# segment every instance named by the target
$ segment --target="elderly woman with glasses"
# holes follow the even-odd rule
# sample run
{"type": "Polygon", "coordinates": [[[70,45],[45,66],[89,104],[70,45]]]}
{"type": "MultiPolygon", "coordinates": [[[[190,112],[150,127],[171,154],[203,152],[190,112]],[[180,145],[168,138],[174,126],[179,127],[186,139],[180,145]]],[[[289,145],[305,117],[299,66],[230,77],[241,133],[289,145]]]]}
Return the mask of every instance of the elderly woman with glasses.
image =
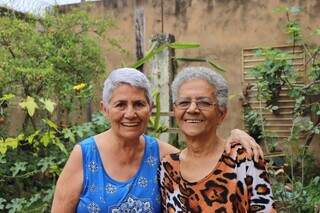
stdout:
{"type": "MultiPolygon", "coordinates": [[[[157,173],[160,160],[163,156],[179,150],[166,143],[161,142],[157,139],[144,134],[152,109],[151,86],[145,75],[137,70],[129,68],[121,68],[111,72],[104,84],[102,100],[100,104],[101,110],[110,122],[111,129],[86,139],[75,146],[57,182],[52,208],[52,212],[62,213],[69,212],[89,213],[106,212],[116,213],[129,212],[156,213],[161,211],[161,203],[159,184],[157,177],[157,173]]],[[[230,141],[239,140],[248,147],[249,153],[254,145],[247,141],[252,138],[245,133],[238,130],[233,132],[230,141]]]]}
{"type": "Polygon", "coordinates": [[[227,155],[225,151],[225,144],[226,140],[218,136],[217,129],[223,121],[227,112],[228,89],[227,84],[222,76],[209,68],[201,67],[188,67],[179,72],[172,84],[172,92],[174,104],[174,112],[175,118],[185,139],[186,148],[176,153],[167,155],[161,160],[160,173],[161,194],[162,198],[163,212],[242,212],[274,212],[271,188],[268,179],[263,160],[255,161],[251,159],[240,144],[233,145],[231,149],[231,154],[227,155]]]}

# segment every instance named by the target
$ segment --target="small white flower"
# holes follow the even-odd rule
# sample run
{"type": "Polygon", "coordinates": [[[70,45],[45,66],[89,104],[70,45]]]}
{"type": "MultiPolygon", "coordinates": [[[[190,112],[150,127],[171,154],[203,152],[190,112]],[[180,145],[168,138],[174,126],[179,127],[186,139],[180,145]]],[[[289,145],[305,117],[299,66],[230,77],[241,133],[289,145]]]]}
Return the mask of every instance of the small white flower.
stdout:
{"type": "Polygon", "coordinates": [[[96,172],[98,170],[98,166],[96,162],[95,161],[91,161],[88,166],[89,167],[89,171],[94,172],[96,172]]]}
{"type": "Polygon", "coordinates": [[[89,207],[87,207],[89,212],[92,213],[96,213],[100,212],[100,208],[99,207],[96,203],[92,202],[87,206],[89,207]]]}
{"type": "Polygon", "coordinates": [[[148,165],[153,166],[157,166],[157,161],[155,157],[151,156],[149,156],[146,161],[148,165]]]}
{"type": "Polygon", "coordinates": [[[106,185],[105,189],[107,192],[108,193],[112,194],[113,193],[117,190],[116,186],[115,186],[111,184],[107,184],[107,187],[106,185]]]}
{"type": "Polygon", "coordinates": [[[145,202],[144,205],[144,211],[150,210],[151,206],[150,202],[145,202]]]}
{"type": "Polygon", "coordinates": [[[97,188],[94,184],[93,184],[89,186],[89,191],[91,192],[95,192],[97,188]]]}
{"type": "Polygon", "coordinates": [[[146,187],[148,184],[148,180],[145,178],[144,177],[140,177],[138,180],[138,184],[143,187],[146,187]]]}

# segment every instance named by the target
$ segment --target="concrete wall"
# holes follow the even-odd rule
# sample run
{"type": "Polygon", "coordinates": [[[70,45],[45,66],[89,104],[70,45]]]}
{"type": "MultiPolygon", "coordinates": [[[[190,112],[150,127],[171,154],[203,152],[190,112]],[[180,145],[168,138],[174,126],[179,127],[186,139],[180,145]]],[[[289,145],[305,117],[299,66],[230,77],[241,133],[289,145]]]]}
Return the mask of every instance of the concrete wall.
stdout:
{"type": "MultiPolygon", "coordinates": [[[[184,51],[180,50],[176,52],[177,56],[204,56],[211,59],[226,69],[225,76],[229,83],[231,96],[229,106],[229,114],[221,130],[221,135],[226,135],[234,128],[243,128],[242,114],[241,112],[242,108],[239,99],[242,92],[241,82],[242,76],[242,71],[241,52],[243,48],[262,46],[273,46],[284,45],[288,43],[288,39],[284,32],[284,28],[286,21],[286,15],[273,12],[276,7],[283,6],[299,6],[303,8],[303,12],[294,18],[298,18],[303,24],[305,35],[312,42],[320,44],[319,37],[312,36],[312,32],[320,23],[320,1],[314,0],[303,1],[303,0],[290,1],[278,0],[269,0],[265,1],[259,0],[163,0],[163,18],[164,32],[173,34],[177,41],[197,42],[201,44],[201,48],[184,51]]],[[[131,52],[130,56],[125,56],[111,52],[105,53],[108,61],[108,71],[123,64],[130,65],[135,59],[135,44],[134,17],[135,1],[131,0],[105,0],[102,2],[95,2],[91,10],[92,15],[112,14],[115,18],[118,28],[109,34],[123,41],[122,46],[131,52]]],[[[149,46],[152,36],[162,31],[161,12],[161,0],[140,0],[138,4],[143,4],[145,15],[145,47],[149,46]]],[[[180,64],[180,67],[185,64],[180,64]]]]}

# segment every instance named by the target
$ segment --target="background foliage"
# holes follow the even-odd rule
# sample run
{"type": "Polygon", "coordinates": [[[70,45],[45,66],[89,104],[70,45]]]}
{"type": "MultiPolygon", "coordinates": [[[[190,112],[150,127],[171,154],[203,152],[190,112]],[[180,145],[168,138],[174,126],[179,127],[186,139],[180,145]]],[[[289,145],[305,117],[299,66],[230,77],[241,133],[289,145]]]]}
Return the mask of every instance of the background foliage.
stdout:
{"type": "MultiPolygon", "coordinates": [[[[277,116],[279,108],[279,95],[282,90],[287,89],[289,97],[294,100],[293,123],[289,137],[281,141],[277,140],[277,135],[270,137],[269,133],[264,130],[264,121],[262,111],[254,111],[248,104],[245,109],[245,116],[246,126],[250,133],[255,137],[257,141],[264,141],[269,147],[283,147],[284,159],[275,158],[271,159],[275,166],[269,171],[272,175],[274,197],[277,202],[279,212],[318,212],[317,207],[320,203],[320,175],[319,168],[316,168],[313,154],[310,152],[309,147],[312,142],[319,143],[314,137],[319,137],[320,131],[320,59],[319,60],[320,47],[309,43],[303,36],[303,25],[301,25],[295,15],[301,12],[301,8],[297,7],[282,7],[276,9],[276,12],[284,13],[287,19],[285,29],[293,48],[292,56],[285,52],[278,49],[270,48],[262,48],[255,53],[265,59],[262,63],[251,69],[250,74],[256,78],[256,84],[253,88],[257,88],[258,99],[266,102],[266,106],[270,110],[277,116]],[[306,64],[308,84],[303,86],[297,82],[298,76],[294,68],[292,60],[295,54],[294,50],[296,45],[302,45],[307,57],[306,64]],[[305,138],[304,142],[300,138],[305,138]]],[[[320,37],[319,28],[314,31],[313,36],[320,37]]]]}
{"type": "MultiPolygon", "coordinates": [[[[83,138],[90,136],[109,128],[108,124],[100,113],[92,114],[91,121],[80,124],[75,123],[72,112],[79,112],[83,109],[88,107],[94,96],[95,82],[99,76],[104,73],[105,63],[99,43],[99,39],[106,35],[107,30],[114,25],[111,18],[90,19],[86,11],[81,9],[74,10],[64,14],[55,8],[42,17],[35,17],[27,14],[22,16],[12,12],[8,12],[0,18],[0,157],[0,212],[48,212],[50,207],[55,183],[74,144],[83,138]],[[8,135],[8,127],[11,121],[14,125],[13,117],[16,110],[23,111],[25,116],[22,129],[18,130],[16,135],[8,135]]],[[[113,38],[111,45],[118,45],[113,38]]]]}

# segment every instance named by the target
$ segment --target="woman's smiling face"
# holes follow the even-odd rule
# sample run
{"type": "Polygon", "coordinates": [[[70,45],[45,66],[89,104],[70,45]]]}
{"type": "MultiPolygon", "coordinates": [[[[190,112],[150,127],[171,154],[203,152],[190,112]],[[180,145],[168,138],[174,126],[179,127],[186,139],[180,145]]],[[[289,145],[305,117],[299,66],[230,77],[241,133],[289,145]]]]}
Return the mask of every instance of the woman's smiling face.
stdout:
{"type": "Polygon", "coordinates": [[[120,84],[112,93],[112,95],[108,104],[101,103],[102,109],[106,117],[110,122],[112,130],[117,136],[126,139],[135,139],[144,133],[146,127],[151,113],[151,107],[146,97],[145,91],[143,89],[125,84],[120,84]]]}
{"type": "Polygon", "coordinates": [[[225,116],[226,112],[220,110],[216,102],[215,92],[215,88],[211,85],[205,80],[201,79],[193,79],[184,82],[181,86],[178,91],[178,96],[176,101],[174,105],[174,112],[176,120],[183,134],[187,137],[204,137],[208,135],[215,134],[218,126],[223,120],[225,116]],[[182,100],[188,100],[188,102],[179,102],[182,100]],[[189,101],[189,107],[184,107],[189,101]]]}

